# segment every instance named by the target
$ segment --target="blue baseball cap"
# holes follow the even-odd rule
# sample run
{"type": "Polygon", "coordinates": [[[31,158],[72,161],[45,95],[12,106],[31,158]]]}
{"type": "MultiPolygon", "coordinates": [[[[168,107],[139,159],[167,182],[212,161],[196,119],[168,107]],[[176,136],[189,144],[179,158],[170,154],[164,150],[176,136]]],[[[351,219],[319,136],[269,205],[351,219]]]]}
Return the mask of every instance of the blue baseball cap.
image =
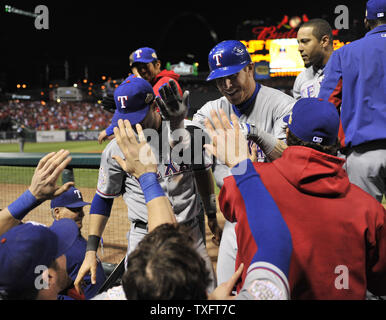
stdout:
{"type": "Polygon", "coordinates": [[[369,0],[366,5],[366,18],[370,20],[378,19],[380,18],[384,18],[386,15],[386,0],[369,0]]]}
{"type": "Polygon", "coordinates": [[[0,236],[0,290],[19,292],[23,290],[33,289],[35,285],[35,281],[42,271],[36,267],[40,266],[49,268],[55,259],[66,253],[75,241],[79,233],[79,229],[76,223],[70,219],[65,218],[55,221],[50,227],[34,222],[28,222],[14,227],[0,236]]]}
{"type": "Polygon", "coordinates": [[[334,145],[337,139],[340,121],[338,112],[333,104],[320,98],[302,98],[295,103],[291,113],[282,119],[288,124],[289,130],[297,137],[304,141],[318,143],[324,145],[334,145]]]}
{"type": "Polygon", "coordinates": [[[135,63],[149,63],[158,60],[158,58],[155,50],[151,48],[147,47],[143,47],[136,50],[130,55],[130,66],[131,66],[135,63]]]}
{"type": "Polygon", "coordinates": [[[235,40],[226,40],[216,45],[210,52],[208,58],[210,73],[206,80],[209,81],[214,79],[231,75],[241,71],[244,67],[252,62],[250,55],[247,50],[244,44],[239,41],[235,40]]]}
{"type": "Polygon", "coordinates": [[[118,120],[121,119],[125,120],[126,118],[133,125],[142,121],[147,114],[155,98],[152,87],[149,82],[140,77],[130,76],[121,85],[117,87],[114,93],[116,108],[115,112],[112,118],[110,127],[113,128],[118,126],[118,120]]]}
{"type": "Polygon", "coordinates": [[[88,202],[84,202],[83,199],[82,195],[80,191],[74,187],[70,187],[70,189],[60,195],[56,197],[51,200],[51,208],[61,207],[72,208],[79,208],[88,205],[92,204],[88,202]]]}

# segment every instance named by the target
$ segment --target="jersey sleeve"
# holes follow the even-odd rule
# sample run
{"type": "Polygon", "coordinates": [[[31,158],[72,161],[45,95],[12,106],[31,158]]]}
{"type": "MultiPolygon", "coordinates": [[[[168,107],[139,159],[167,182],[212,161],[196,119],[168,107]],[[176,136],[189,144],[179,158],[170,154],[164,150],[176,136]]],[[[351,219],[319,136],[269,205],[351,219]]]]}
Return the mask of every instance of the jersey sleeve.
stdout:
{"type": "Polygon", "coordinates": [[[321,85],[318,97],[327,100],[335,105],[339,109],[341,105],[342,101],[342,72],[340,58],[341,60],[340,53],[342,48],[333,52],[324,70],[325,75],[321,85]]]}
{"type": "Polygon", "coordinates": [[[301,72],[296,78],[294,83],[292,93],[293,93],[293,97],[297,100],[299,100],[301,97],[301,72]]]}
{"type": "Polygon", "coordinates": [[[288,300],[290,297],[289,283],[287,278],[280,269],[270,263],[260,262],[255,262],[249,266],[244,284],[238,295],[236,296],[236,300],[288,300]]]}
{"type": "Polygon", "coordinates": [[[119,155],[123,160],[124,157],[117,144],[115,139],[108,144],[103,152],[101,157],[101,161],[99,171],[97,188],[96,192],[100,197],[105,198],[113,198],[117,197],[121,194],[123,187],[125,178],[127,174],[112,157],[114,155],[119,155]]]}

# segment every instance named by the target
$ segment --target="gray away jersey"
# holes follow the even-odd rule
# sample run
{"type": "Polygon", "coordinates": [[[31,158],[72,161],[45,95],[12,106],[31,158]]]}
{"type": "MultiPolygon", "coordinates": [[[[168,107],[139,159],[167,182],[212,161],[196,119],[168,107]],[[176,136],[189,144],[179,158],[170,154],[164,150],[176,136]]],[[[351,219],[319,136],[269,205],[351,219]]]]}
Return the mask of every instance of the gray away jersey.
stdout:
{"type": "MultiPolygon", "coordinates": [[[[255,103],[251,111],[248,115],[244,114],[240,116],[240,120],[256,126],[273,135],[278,139],[285,139],[286,135],[285,133],[286,123],[284,123],[283,118],[291,112],[293,106],[296,101],[290,96],[276,89],[261,85],[261,87],[256,97],[255,103]]],[[[203,124],[206,117],[207,118],[211,119],[210,112],[212,110],[216,110],[223,109],[229,118],[232,113],[234,113],[232,105],[224,96],[216,100],[207,102],[204,106],[197,111],[193,118],[193,121],[203,124]]],[[[231,174],[230,169],[225,165],[217,163],[212,170],[218,187],[221,188],[223,184],[223,179],[231,174]]],[[[263,163],[266,159],[266,157],[262,151],[258,147],[258,161],[263,163]]]]}
{"type": "Polygon", "coordinates": [[[320,89],[320,85],[324,77],[324,68],[319,69],[316,73],[311,65],[300,73],[295,80],[293,88],[293,94],[294,98],[298,100],[301,98],[319,97],[318,96],[320,89]]]}
{"type": "MultiPolygon", "coordinates": [[[[199,213],[200,207],[198,196],[198,191],[195,182],[192,165],[188,164],[179,164],[170,160],[170,153],[166,152],[168,144],[168,136],[169,132],[166,125],[162,125],[162,132],[159,136],[160,141],[152,140],[148,142],[155,154],[160,156],[160,161],[158,165],[158,180],[167,197],[169,198],[178,222],[182,222],[187,221],[193,218],[199,213]],[[165,148],[160,148],[160,143],[165,148]]],[[[104,198],[115,198],[122,195],[125,202],[128,208],[128,217],[130,221],[140,220],[144,222],[148,221],[147,211],[145,199],[138,180],[133,176],[126,173],[112,157],[114,155],[118,155],[124,160],[124,156],[114,138],[106,147],[102,154],[101,159],[97,189],[97,194],[104,198]]],[[[211,165],[211,158],[204,154],[203,167],[209,169],[211,165]]],[[[204,129],[200,124],[193,124],[190,120],[185,120],[185,127],[189,126],[204,129]]]]}

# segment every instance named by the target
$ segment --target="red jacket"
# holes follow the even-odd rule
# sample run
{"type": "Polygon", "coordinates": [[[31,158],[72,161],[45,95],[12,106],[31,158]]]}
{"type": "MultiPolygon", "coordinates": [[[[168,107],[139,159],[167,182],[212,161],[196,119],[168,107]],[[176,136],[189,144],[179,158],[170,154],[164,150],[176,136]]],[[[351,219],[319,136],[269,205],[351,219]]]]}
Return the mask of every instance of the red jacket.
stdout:
{"type": "MultiPolygon", "coordinates": [[[[375,295],[386,295],[386,250],[385,209],[374,198],[358,187],[350,183],[346,173],[342,167],[345,160],[304,147],[292,146],[285,150],[282,157],[271,163],[255,163],[255,169],[260,174],[262,181],[272,196],[281,212],[291,233],[293,244],[293,252],[290,265],[289,278],[292,299],[365,299],[366,287],[375,295]]],[[[225,179],[219,197],[220,209],[229,221],[237,221],[236,230],[238,249],[236,268],[244,261],[246,271],[256,249],[256,245],[250,232],[245,215],[245,206],[232,175],[225,179]]],[[[245,273],[242,274],[243,283],[245,278],[245,273]]]]}
{"type": "Polygon", "coordinates": [[[175,80],[176,83],[178,88],[181,95],[182,97],[183,93],[182,90],[179,85],[178,80],[180,77],[180,75],[176,73],[172,70],[168,70],[164,69],[151,81],[151,85],[153,86],[153,90],[156,95],[159,95],[158,91],[161,86],[170,81],[168,80],[175,80]]]}

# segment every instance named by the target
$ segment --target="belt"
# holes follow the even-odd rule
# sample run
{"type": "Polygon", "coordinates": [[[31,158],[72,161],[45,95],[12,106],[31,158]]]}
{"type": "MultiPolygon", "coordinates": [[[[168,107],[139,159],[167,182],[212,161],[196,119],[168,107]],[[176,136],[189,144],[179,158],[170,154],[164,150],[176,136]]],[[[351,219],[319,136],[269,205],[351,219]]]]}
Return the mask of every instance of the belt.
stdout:
{"type": "MultiPolygon", "coordinates": [[[[135,228],[140,228],[146,230],[148,229],[148,224],[140,220],[135,220],[137,221],[133,221],[134,227],[135,228]]],[[[187,221],[181,222],[181,224],[186,226],[189,227],[193,226],[197,221],[197,217],[195,217],[187,221]]]]}
{"type": "Polygon", "coordinates": [[[133,221],[134,225],[134,228],[140,228],[146,230],[148,229],[148,224],[140,220],[135,220],[137,221],[133,221]]]}

